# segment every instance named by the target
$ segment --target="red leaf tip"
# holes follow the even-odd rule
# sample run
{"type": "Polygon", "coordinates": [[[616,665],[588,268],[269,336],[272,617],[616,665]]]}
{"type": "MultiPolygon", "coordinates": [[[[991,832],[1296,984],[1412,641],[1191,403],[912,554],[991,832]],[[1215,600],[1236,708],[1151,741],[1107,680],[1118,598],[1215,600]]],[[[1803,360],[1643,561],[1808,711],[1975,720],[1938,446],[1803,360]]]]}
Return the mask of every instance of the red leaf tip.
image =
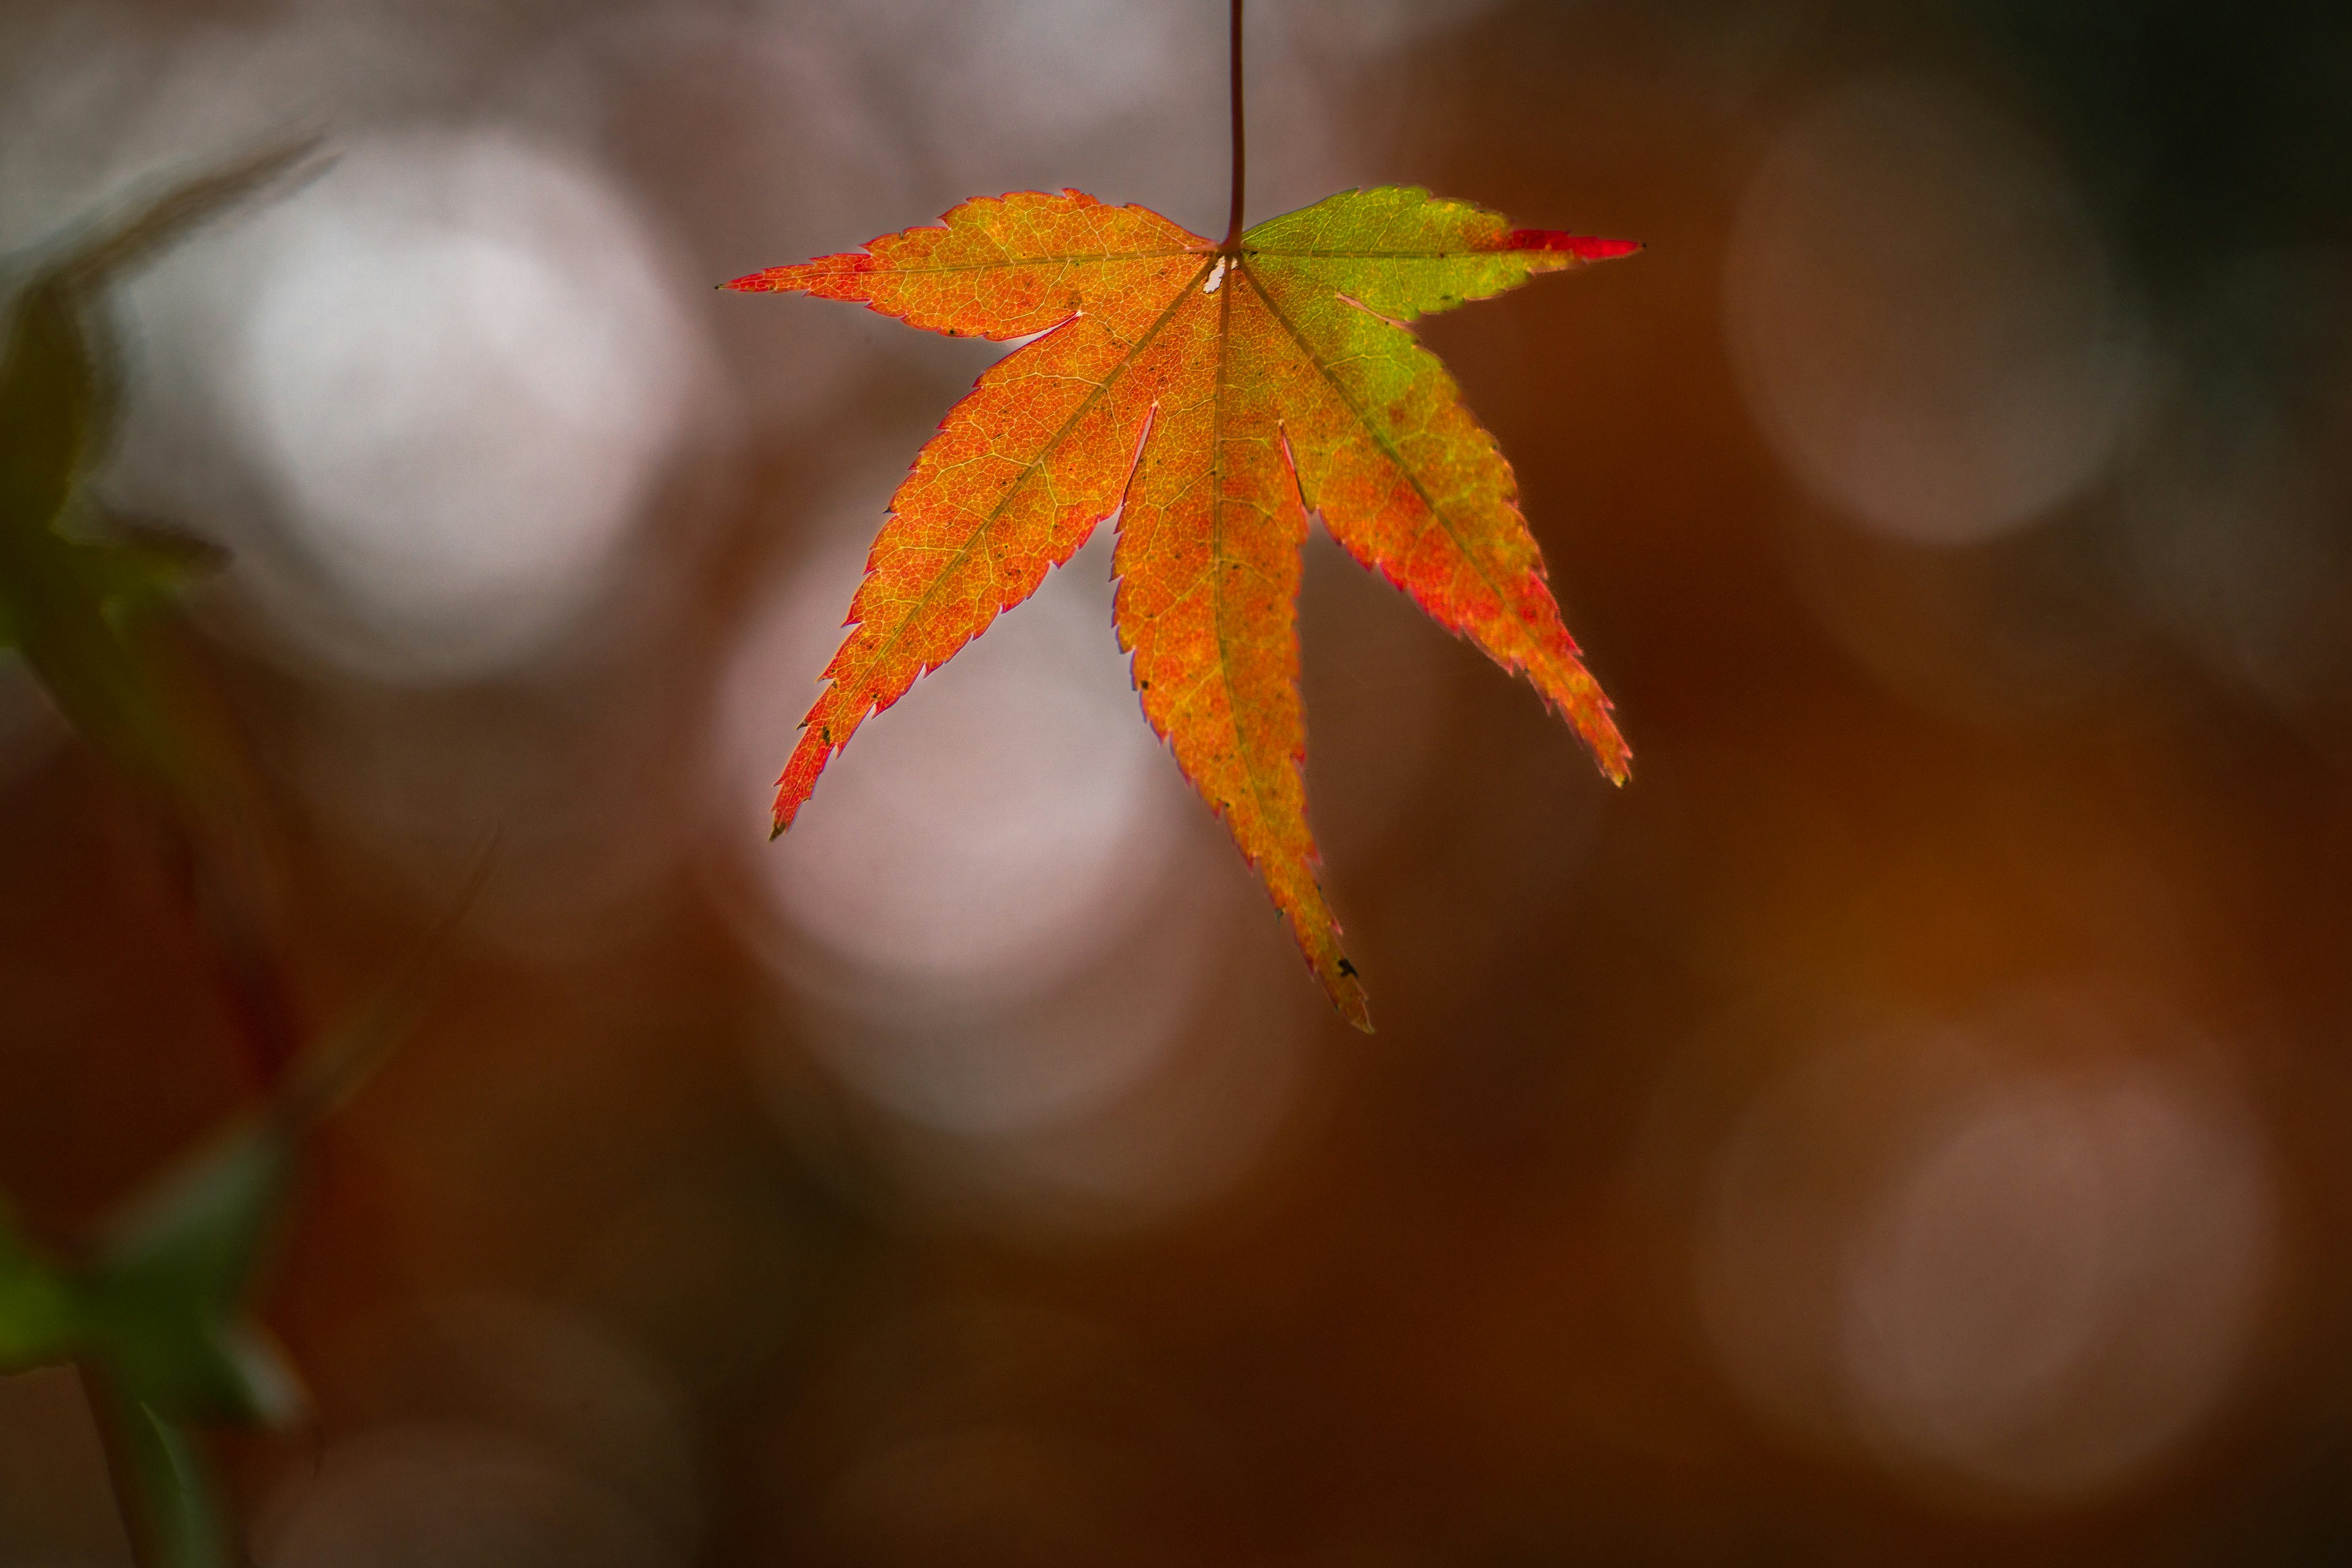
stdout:
{"type": "Polygon", "coordinates": [[[1610,259],[1636,253],[1644,248],[1641,242],[1576,235],[1559,231],[1517,229],[1504,236],[1494,248],[1507,250],[1564,251],[1588,261],[1610,259]]]}

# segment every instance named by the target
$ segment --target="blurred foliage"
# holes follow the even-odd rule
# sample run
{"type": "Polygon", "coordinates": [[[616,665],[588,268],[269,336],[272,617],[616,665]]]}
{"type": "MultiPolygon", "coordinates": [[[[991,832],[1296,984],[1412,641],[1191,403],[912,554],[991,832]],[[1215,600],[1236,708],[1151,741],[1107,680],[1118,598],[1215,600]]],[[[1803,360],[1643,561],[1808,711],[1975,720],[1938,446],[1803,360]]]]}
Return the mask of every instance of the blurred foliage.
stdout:
{"type": "MultiPolygon", "coordinates": [[[[208,1472],[191,1428],[218,1423],[291,1426],[308,1407],[299,1379],[274,1340],[246,1308],[272,1237],[288,1211],[306,1132],[374,1068],[406,1025],[417,981],[415,967],[299,1063],[265,1109],[185,1161],[114,1215],[86,1259],[60,1259],[47,1253],[0,1207],[0,1375],[76,1361],[95,1373],[115,1437],[141,1487],[142,1520],[159,1561],[181,1568],[232,1562],[208,1472]]],[[[428,941],[426,953],[436,951],[446,930],[428,941]]]]}
{"type": "MultiPolygon", "coordinates": [[[[194,537],[113,512],[90,493],[89,480],[116,437],[122,376],[104,292],[125,274],[208,219],[316,161],[316,142],[279,144],[171,186],[118,217],[97,221],[6,266],[16,274],[0,368],[0,629],[74,725],[122,769],[181,792],[191,754],[164,679],[135,639],[135,624],[194,572],[218,563],[219,551],[194,537]]],[[[320,1101],[315,1078],[298,1081],[279,1105],[185,1164],[119,1215],[87,1260],[52,1259],[0,1208],[0,1374],[74,1360],[93,1372],[114,1441],[142,1492],[134,1531],[155,1562],[193,1568],[236,1561],[191,1423],[289,1423],[304,1406],[299,1383],[279,1350],[243,1307],[265,1242],[287,1205],[303,1127],[320,1101]]]]}
{"type": "Polygon", "coordinates": [[[5,354],[0,360],[0,637],[19,652],[71,722],[124,767],[167,782],[179,780],[186,751],[158,677],[132,641],[132,624],[193,574],[220,563],[215,546],[163,525],[118,515],[91,494],[87,481],[113,444],[121,403],[119,351],[103,298],[106,288],[202,223],[317,160],[315,141],[272,147],[169,188],[119,218],[88,223],[80,231],[0,267],[22,274],[9,306],[5,354]]]}
{"type": "Polygon", "coordinates": [[[63,1360],[72,1352],[78,1323],[75,1296],[67,1280],[45,1262],[20,1232],[13,1215],[0,1210],[0,1371],[16,1371],[63,1360]]]}
{"type": "Polygon", "coordinates": [[[282,1119],[268,1118],[247,1126],[177,1171],[118,1219],[91,1259],[77,1265],[47,1258],[5,1217],[0,1217],[0,1374],[74,1360],[94,1372],[111,1431],[142,1489],[139,1521],[155,1561],[183,1568],[233,1562],[205,1465],[187,1427],[209,1421],[289,1423],[304,1408],[299,1383],[274,1343],[243,1307],[264,1242],[285,1208],[298,1143],[282,1119]]]}
{"type": "Polygon", "coordinates": [[[157,1414],[190,1419],[282,1423],[299,1412],[300,1399],[293,1375],[264,1335],[237,1308],[291,1184],[295,1141],[282,1125],[266,1121],[242,1131],[188,1165],[118,1220],[94,1264],[76,1281],[84,1343],[130,1396],[157,1414]]]}

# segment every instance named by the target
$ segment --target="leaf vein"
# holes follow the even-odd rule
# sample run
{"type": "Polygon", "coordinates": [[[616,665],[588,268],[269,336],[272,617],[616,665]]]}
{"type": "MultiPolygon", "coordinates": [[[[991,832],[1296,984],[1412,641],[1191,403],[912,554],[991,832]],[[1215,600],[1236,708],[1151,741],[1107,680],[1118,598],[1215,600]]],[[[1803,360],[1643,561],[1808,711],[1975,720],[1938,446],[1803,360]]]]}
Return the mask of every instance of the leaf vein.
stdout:
{"type": "Polygon", "coordinates": [[[1134,363],[1136,359],[1174,316],[1192,286],[1177,290],[1170,304],[1108,376],[1070,415],[954,552],[954,557],[920,596],[911,601],[916,609],[901,618],[883,644],[867,658],[866,673],[857,683],[858,691],[871,693],[873,671],[882,667],[902,641],[917,615],[938,597],[958,563],[971,553],[973,544],[986,534],[1028,481],[1058,449],[1082,418],[1105,396],[1134,363]]]}

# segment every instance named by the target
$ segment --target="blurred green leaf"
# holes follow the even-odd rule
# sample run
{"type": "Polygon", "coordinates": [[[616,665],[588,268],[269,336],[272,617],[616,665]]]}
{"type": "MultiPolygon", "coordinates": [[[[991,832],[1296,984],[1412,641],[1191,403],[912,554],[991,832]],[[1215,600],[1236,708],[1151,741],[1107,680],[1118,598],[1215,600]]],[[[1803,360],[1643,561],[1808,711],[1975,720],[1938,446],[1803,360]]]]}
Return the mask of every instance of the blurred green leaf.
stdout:
{"type": "Polygon", "coordinates": [[[95,1276],[129,1287],[166,1289],[192,1301],[218,1302],[232,1300],[242,1288],[289,1183],[292,1150],[273,1122],[249,1123],[181,1170],[154,1193],[128,1209],[110,1230],[95,1276]]]}
{"type": "MultiPolygon", "coordinates": [[[[300,1413],[303,1391],[287,1358],[244,1305],[267,1245],[287,1207],[300,1145],[310,1126],[380,1060],[410,1012],[412,975],[299,1064],[268,1109],[184,1164],[122,1214],[85,1267],[61,1270],[42,1258],[0,1209],[0,1371],[68,1359],[80,1359],[120,1439],[142,1562],[179,1568],[226,1568],[236,1557],[192,1424],[218,1420],[284,1424],[300,1413]]],[[[169,597],[192,574],[220,564],[218,549],[160,524],[111,512],[91,495],[88,482],[115,437],[121,366],[102,291],[124,271],[236,202],[317,162],[315,142],[274,147],[174,185],[128,211],[0,267],[5,324],[0,327],[0,645],[16,647],[73,722],[120,762],[179,784],[185,749],[162,679],[130,631],[139,616],[169,597]]]]}
{"type": "Polygon", "coordinates": [[[282,1424],[298,1415],[302,1405],[298,1382],[267,1335],[245,1317],[240,1306],[266,1242],[281,1215],[292,1185],[294,1135],[274,1118],[247,1125],[172,1178],[152,1197],[126,1213],[80,1283],[91,1345],[128,1395],[170,1417],[282,1424]]]}
{"type": "Polygon", "coordinates": [[[72,1291],[63,1278],[35,1253],[5,1207],[0,1207],[0,1374],[62,1361],[74,1352],[79,1319],[72,1291]]]}
{"type": "Polygon", "coordinates": [[[132,1525],[148,1547],[140,1559],[159,1568],[230,1568],[236,1561],[212,1476],[199,1448],[184,1427],[142,1402],[123,1397],[118,1389],[112,1401],[112,1426],[119,1434],[136,1474],[143,1508],[132,1525]]]}
{"type": "Polygon", "coordinates": [[[431,935],[403,974],[303,1057],[267,1108],[184,1163],[121,1213],[74,1284],[87,1354],[100,1363],[124,1395],[168,1419],[284,1425],[299,1416],[305,1400],[299,1379],[270,1335],[242,1308],[268,1247],[289,1205],[301,1146],[310,1129],[378,1065],[413,1018],[423,972],[471,899],[488,863],[487,849],[471,872],[452,916],[431,935]]]}
{"type": "Polygon", "coordinates": [[[228,552],[216,543],[163,522],[98,508],[89,519],[80,519],[70,509],[60,530],[69,541],[84,546],[86,565],[93,576],[92,589],[104,599],[110,617],[121,626],[165,601],[192,579],[223,569],[228,562],[228,552]]]}
{"type": "MultiPolygon", "coordinates": [[[[487,877],[495,844],[484,846],[448,913],[390,984],[292,1065],[266,1106],[165,1174],[148,1194],[126,1205],[83,1267],[63,1270],[44,1261],[0,1205],[0,1373],[68,1358],[79,1361],[115,1440],[123,1506],[142,1547],[141,1563],[173,1568],[226,1568],[237,1560],[194,1427],[212,1421],[289,1425],[304,1409],[304,1392],[287,1357],[245,1306],[268,1245],[289,1206],[299,1157],[309,1132],[380,1064],[413,1019],[425,976],[487,877]]],[[[185,553],[179,541],[131,524],[124,531],[167,569],[185,553]]]]}
{"type": "Polygon", "coordinates": [[[105,367],[85,325],[83,299],[63,273],[51,271],[35,277],[13,300],[0,372],[0,531],[12,536],[47,528],[59,513],[111,428],[111,399],[103,374],[105,367]]]}
{"type": "Polygon", "coordinates": [[[15,258],[26,277],[10,304],[5,350],[0,352],[0,537],[37,532],[51,527],[114,436],[119,399],[119,354],[100,295],[123,271],[144,261],[205,222],[307,164],[322,168],[315,138],[268,146],[226,165],[182,180],[111,219],[86,223],[68,237],[36,247],[31,259],[15,258]]]}
{"type": "Polygon", "coordinates": [[[182,181],[111,220],[90,223],[9,268],[24,279],[10,299],[0,349],[0,637],[18,649],[68,719],[119,761],[170,780],[181,773],[185,749],[160,681],[125,632],[129,621],[169,596],[191,571],[219,559],[219,552],[184,536],[106,515],[87,494],[86,482],[114,440],[120,398],[119,355],[102,292],[117,277],[205,220],[316,159],[316,142],[272,146],[220,169],[182,181]]]}
{"type": "Polygon", "coordinates": [[[148,260],[206,222],[268,188],[315,176],[331,164],[331,158],[321,155],[322,139],[314,135],[263,143],[239,158],[173,183],[109,220],[81,224],[68,255],[53,268],[75,288],[88,289],[103,284],[118,274],[148,260]]]}
{"type": "Polygon", "coordinates": [[[301,1387],[282,1352],[241,1307],[254,1269],[289,1191],[299,1124],[277,1114],[256,1119],[187,1165],[121,1218],[89,1267],[68,1274],[41,1258],[0,1206],[0,1373],[71,1359],[83,1359],[131,1473],[117,1479],[137,1487],[130,1523],[144,1545],[140,1561],[165,1568],[229,1568],[235,1560],[210,1473],[188,1426],[207,1420],[289,1422],[304,1407],[301,1387]]]}

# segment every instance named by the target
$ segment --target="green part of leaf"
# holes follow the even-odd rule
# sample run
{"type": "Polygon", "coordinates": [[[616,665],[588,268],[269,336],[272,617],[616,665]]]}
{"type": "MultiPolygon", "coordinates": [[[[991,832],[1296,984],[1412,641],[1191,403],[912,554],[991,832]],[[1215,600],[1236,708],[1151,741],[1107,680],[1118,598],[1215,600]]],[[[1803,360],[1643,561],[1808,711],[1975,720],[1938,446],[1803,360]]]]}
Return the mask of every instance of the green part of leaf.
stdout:
{"type": "Polygon", "coordinates": [[[111,1227],[92,1277],[117,1287],[224,1307],[238,1298],[288,1192],[293,1152],[284,1132],[273,1121],[248,1122],[171,1175],[150,1195],[130,1207],[111,1227]]]}
{"type": "Polygon", "coordinates": [[[226,565],[229,552],[216,543],[166,522],[120,511],[78,496],[69,500],[58,518],[53,533],[68,548],[58,566],[72,578],[73,597],[85,604],[95,602],[116,628],[126,630],[141,616],[163,605],[187,584],[226,565]]]}
{"type": "Polygon", "coordinates": [[[243,1559],[230,1540],[213,1475],[192,1433],[142,1401],[116,1396],[113,1413],[141,1496],[119,1500],[149,1549],[142,1559],[160,1568],[233,1568],[243,1559]]]}
{"type": "Polygon", "coordinates": [[[300,1386],[282,1355],[239,1309],[266,1242],[280,1216],[290,1184],[293,1152],[290,1136],[276,1121],[250,1125],[171,1179],[155,1195],[131,1210],[114,1230],[83,1284],[92,1346],[128,1395],[175,1418],[284,1423],[301,1410],[300,1386]]]}
{"type": "Polygon", "coordinates": [[[173,784],[194,773],[188,743],[165,699],[166,688],[122,633],[128,621],[162,602],[216,551],[148,525],[100,516],[84,484],[114,439],[119,400],[120,360],[100,291],[116,277],[226,208],[315,159],[315,140],[270,146],[224,167],[181,181],[112,217],[87,223],[76,233],[40,247],[9,303],[0,338],[0,641],[18,649],[68,720],[120,762],[173,784]]]}
{"type": "Polygon", "coordinates": [[[86,328],[83,300],[64,278],[54,272],[37,278],[19,292],[9,311],[4,359],[0,359],[0,536],[14,538],[45,532],[52,524],[111,432],[113,404],[111,371],[86,328]]]}
{"type": "Polygon", "coordinates": [[[307,1400],[299,1378],[277,1343],[241,1307],[290,1196],[299,1145],[309,1130],[380,1062],[415,1015],[417,974],[446,936],[446,929],[429,940],[411,971],[313,1048],[289,1076],[269,1109],[181,1167],[151,1194],[124,1212],[78,1284],[89,1351],[127,1394],[170,1417],[286,1426],[302,1415],[307,1400]]]}
{"type": "Polygon", "coordinates": [[[309,135],[266,142],[226,163],[167,183],[111,217],[83,225],[65,258],[53,265],[55,272],[76,289],[91,289],[147,261],[205,224],[274,185],[286,188],[325,171],[333,160],[321,155],[322,137],[309,135]]]}
{"type": "Polygon", "coordinates": [[[130,547],[84,542],[47,531],[0,538],[0,630],[40,680],[64,717],[121,764],[169,784],[180,784],[193,774],[194,748],[167,681],[141,644],[131,622],[166,599],[185,574],[130,547]]]}
{"type": "Polygon", "coordinates": [[[1534,274],[1564,269],[1579,260],[1574,251],[1524,244],[1521,237],[1541,241],[1568,238],[1514,229],[1506,217],[1468,202],[1436,197],[1423,188],[1393,186],[1339,193],[1303,209],[1261,223],[1243,236],[1244,252],[1277,260],[1284,275],[1307,280],[1326,297],[1339,295],[1386,319],[1407,321],[1517,289],[1534,274]]]}
{"type": "Polygon", "coordinates": [[[263,147],[228,164],[180,180],[115,216],[85,224],[68,241],[52,241],[13,300],[0,363],[0,534],[42,531],[56,520],[82,478],[103,454],[114,433],[119,376],[111,324],[99,305],[99,292],[122,272],[150,258],[195,227],[309,163],[319,168],[318,140],[312,138],[263,147]]]}
{"type": "Polygon", "coordinates": [[[0,1373],[16,1373],[68,1359],[74,1352],[79,1339],[79,1317],[72,1290],[61,1275],[38,1256],[5,1207],[0,1207],[0,1373]]]}
{"type": "Polygon", "coordinates": [[[226,1317],[173,1310],[163,1302],[149,1301],[93,1315],[91,1325],[96,1354],[125,1388],[135,1391],[142,1403],[176,1420],[283,1428],[298,1423],[309,1408],[307,1393],[281,1347],[256,1321],[242,1314],[226,1317]]]}
{"type": "Polygon", "coordinates": [[[230,553],[216,542],[160,521],[104,509],[81,526],[69,509],[65,526],[72,539],[89,551],[89,568],[110,616],[123,625],[161,605],[193,581],[225,569],[230,553]]]}

